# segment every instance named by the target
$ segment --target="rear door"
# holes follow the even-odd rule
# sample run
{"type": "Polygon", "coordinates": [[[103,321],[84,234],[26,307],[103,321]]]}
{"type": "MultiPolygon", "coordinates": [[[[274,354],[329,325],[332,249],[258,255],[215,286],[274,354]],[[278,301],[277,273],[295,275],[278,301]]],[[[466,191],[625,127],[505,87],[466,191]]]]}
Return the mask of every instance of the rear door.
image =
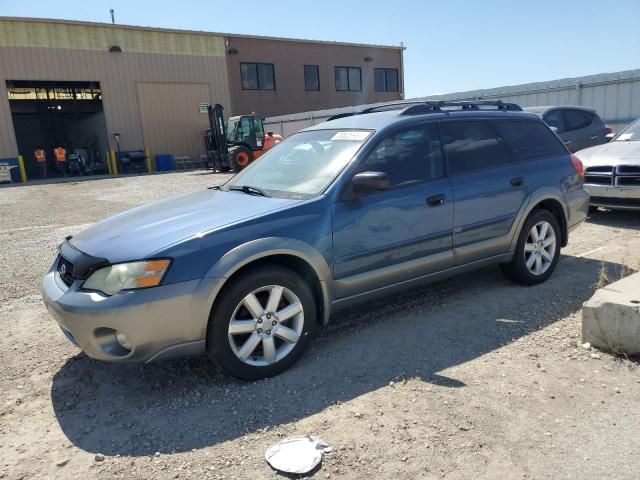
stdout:
{"type": "Polygon", "coordinates": [[[349,188],[340,200],[334,204],[333,228],[334,269],[336,297],[343,298],[418,277],[450,267],[452,263],[453,198],[451,184],[444,172],[444,160],[435,124],[408,127],[390,134],[375,146],[369,155],[359,165],[356,172],[373,171],[387,173],[392,187],[385,191],[368,194],[356,194],[349,188]]]}
{"type": "MultiPolygon", "coordinates": [[[[591,112],[579,109],[566,108],[562,110],[564,122],[564,137],[565,143],[571,152],[577,151],[597,144],[598,137],[595,133],[592,124],[596,116],[591,112]]],[[[600,133],[605,133],[602,128],[600,133]]]]}
{"type": "Polygon", "coordinates": [[[454,224],[453,243],[455,264],[464,264],[508,252],[510,240],[509,233],[518,213],[529,193],[526,169],[516,161],[511,148],[488,120],[458,121],[441,122],[440,131],[446,154],[454,194],[454,224]]]}

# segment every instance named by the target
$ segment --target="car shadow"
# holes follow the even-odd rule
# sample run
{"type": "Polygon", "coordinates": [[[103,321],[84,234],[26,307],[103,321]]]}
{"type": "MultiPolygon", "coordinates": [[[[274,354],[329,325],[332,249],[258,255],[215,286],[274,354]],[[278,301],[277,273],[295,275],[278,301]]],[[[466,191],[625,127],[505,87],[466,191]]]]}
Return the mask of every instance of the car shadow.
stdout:
{"type": "Polygon", "coordinates": [[[601,208],[590,212],[586,222],[609,227],[622,228],[633,230],[640,230],[640,211],[609,210],[601,208]]]}
{"type": "Polygon", "coordinates": [[[184,359],[140,366],[97,362],[80,353],[69,359],[54,376],[51,393],[54,412],[62,429],[70,441],[82,450],[110,455],[142,456],[157,453],[182,452],[213,445],[254,432],[299,420],[340,402],[345,402],[404,378],[411,378],[453,389],[465,388],[465,383],[443,372],[452,367],[473,360],[576,312],[595,290],[602,267],[616,272],[620,265],[584,258],[562,256],[556,272],[546,283],[532,287],[523,287],[506,281],[495,266],[338,313],[327,328],[323,329],[301,361],[290,370],[277,377],[257,382],[242,382],[219,374],[207,358],[184,359]]]}

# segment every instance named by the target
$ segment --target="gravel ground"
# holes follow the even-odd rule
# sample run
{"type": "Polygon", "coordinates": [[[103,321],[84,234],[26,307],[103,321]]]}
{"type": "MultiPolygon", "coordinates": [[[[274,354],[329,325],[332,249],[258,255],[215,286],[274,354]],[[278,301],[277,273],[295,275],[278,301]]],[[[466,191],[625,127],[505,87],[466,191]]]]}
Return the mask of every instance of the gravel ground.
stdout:
{"type": "Polygon", "coordinates": [[[193,172],[0,189],[0,327],[0,479],[62,478],[245,479],[280,478],[264,461],[265,448],[287,436],[315,434],[334,447],[312,477],[341,479],[378,478],[419,479],[517,478],[636,479],[640,470],[640,371],[636,362],[580,347],[580,308],[599,285],[640,269],[640,214],[599,212],[574,232],[554,275],[546,284],[527,288],[511,284],[493,267],[338,314],[330,326],[322,331],[300,363],[280,377],[247,384],[220,375],[207,359],[188,359],[141,366],[99,363],[84,356],[65,339],[47,313],[39,296],[39,279],[52,263],[56,245],[66,236],[103,217],[149,201],[222,182],[224,176],[193,172]]]}

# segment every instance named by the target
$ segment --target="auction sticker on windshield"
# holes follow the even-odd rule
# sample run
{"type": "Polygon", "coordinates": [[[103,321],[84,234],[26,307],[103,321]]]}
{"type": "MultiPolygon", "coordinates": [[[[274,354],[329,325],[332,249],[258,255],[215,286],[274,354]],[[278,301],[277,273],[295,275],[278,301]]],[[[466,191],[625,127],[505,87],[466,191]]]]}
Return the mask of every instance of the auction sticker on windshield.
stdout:
{"type": "Polygon", "coordinates": [[[368,131],[339,131],[330,139],[333,140],[359,141],[364,140],[372,133],[368,131]]]}

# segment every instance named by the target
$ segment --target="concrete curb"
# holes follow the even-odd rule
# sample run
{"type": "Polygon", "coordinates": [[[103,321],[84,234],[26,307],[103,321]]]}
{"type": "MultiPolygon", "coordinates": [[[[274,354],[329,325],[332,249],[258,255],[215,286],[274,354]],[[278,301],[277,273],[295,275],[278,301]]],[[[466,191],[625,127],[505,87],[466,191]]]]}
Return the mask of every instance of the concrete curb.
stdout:
{"type": "Polygon", "coordinates": [[[636,273],[596,291],[592,298],[583,305],[582,314],[582,342],[588,342],[593,346],[614,353],[621,353],[629,355],[640,355],[640,273],[636,273]]]}

